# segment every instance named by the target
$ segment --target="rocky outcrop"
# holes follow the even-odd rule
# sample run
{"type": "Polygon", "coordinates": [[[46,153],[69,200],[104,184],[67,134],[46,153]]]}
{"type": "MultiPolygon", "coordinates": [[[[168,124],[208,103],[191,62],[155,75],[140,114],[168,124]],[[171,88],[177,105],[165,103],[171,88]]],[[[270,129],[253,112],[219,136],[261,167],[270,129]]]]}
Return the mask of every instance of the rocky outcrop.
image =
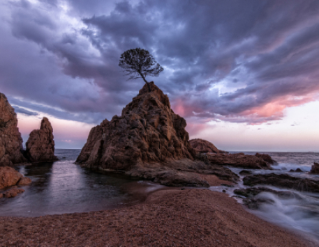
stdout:
{"type": "Polygon", "coordinates": [[[311,169],[310,174],[319,174],[319,164],[314,162],[314,164],[311,169]]]}
{"type": "Polygon", "coordinates": [[[17,126],[18,122],[16,114],[13,108],[9,103],[5,95],[0,92],[0,166],[11,166],[14,164],[26,162],[26,160],[22,154],[22,145],[23,139],[22,141],[21,135],[17,126]]]}
{"type": "Polygon", "coordinates": [[[32,182],[30,178],[27,178],[25,177],[20,173],[11,167],[0,167],[0,189],[4,189],[4,188],[16,185],[27,185],[31,183],[32,182]]]}
{"type": "Polygon", "coordinates": [[[253,155],[246,155],[243,153],[232,154],[218,153],[216,154],[212,153],[208,153],[205,155],[201,155],[203,159],[207,159],[208,162],[213,165],[239,167],[251,169],[272,169],[269,163],[268,163],[261,158],[258,157],[253,155]]]}
{"type": "Polygon", "coordinates": [[[39,130],[33,130],[30,134],[29,138],[26,144],[26,151],[25,153],[27,158],[32,162],[52,162],[57,160],[57,158],[54,154],[55,146],[53,133],[53,129],[50,122],[49,121],[45,116],[41,121],[41,125],[39,130]]]}
{"type": "Polygon", "coordinates": [[[220,149],[219,151],[211,142],[201,139],[197,138],[198,139],[193,139],[189,141],[189,142],[191,146],[196,152],[197,153],[220,153],[220,149]]]}
{"type": "Polygon", "coordinates": [[[273,165],[277,164],[277,162],[271,158],[271,156],[267,154],[264,154],[256,153],[255,156],[262,159],[267,163],[273,165]]]}
{"type": "Polygon", "coordinates": [[[292,177],[288,175],[284,174],[280,174],[280,175],[272,173],[271,174],[259,175],[248,176],[243,179],[244,185],[253,186],[258,184],[262,184],[275,186],[285,188],[294,189],[300,191],[312,192],[319,193],[319,181],[307,179],[308,178],[302,178],[292,177]]]}
{"type": "Polygon", "coordinates": [[[140,90],[138,95],[122,110],[121,116],[114,116],[110,122],[106,118],[102,123],[91,130],[86,143],[77,159],[77,163],[82,165],[91,169],[116,172],[123,172],[128,175],[152,180],[164,184],[172,185],[185,184],[193,186],[210,186],[206,176],[219,176],[215,174],[223,174],[232,181],[236,181],[239,178],[229,170],[225,168],[214,167],[201,161],[195,161],[196,153],[189,143],[189,135],[185,129],[186,125],[185,119],[174,113],[170,106],[169,98],[152,82],[149,83],[150,91],[146,85],[140,90]]]}

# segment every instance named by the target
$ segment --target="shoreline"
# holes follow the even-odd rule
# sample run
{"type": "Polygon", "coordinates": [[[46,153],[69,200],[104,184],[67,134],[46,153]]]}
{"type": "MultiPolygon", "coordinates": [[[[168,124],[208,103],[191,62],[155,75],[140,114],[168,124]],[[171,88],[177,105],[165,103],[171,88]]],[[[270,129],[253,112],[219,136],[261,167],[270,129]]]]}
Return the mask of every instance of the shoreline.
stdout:
{"type": "Polygon", "coordinates": [[[211,191],[207,189],[171,188],[165,187],[149,192],[142,202],[114,209],[84,213],[76,213],[56,215],[49,215],[38,217],[0,217],[0,246],[32,246],[36,245],[43,246],[262,246],[316,246],[316,244],[293,232],[263,220],[248,211],[234,199],[223,193],[211,191]]]}

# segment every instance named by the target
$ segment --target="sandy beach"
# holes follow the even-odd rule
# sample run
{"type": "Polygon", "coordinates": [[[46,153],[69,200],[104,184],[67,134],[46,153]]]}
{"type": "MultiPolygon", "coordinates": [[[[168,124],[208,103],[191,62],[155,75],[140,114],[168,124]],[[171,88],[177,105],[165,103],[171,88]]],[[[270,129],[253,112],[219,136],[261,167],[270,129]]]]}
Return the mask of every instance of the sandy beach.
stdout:
{"type": "Polygon", "coordinates": [[[0,217],[0,246],[258,246],[262,247],[271,246],[315,246],[315,244],[302,239],[287,231],[262,220],[246,211],[235,199],[229,197],[225,194],[204,189],[164,189],[150,193],[144,202],[138,204],[117,209],[95,212],[45,216],[32,218],[10,217],[0,217]]]}

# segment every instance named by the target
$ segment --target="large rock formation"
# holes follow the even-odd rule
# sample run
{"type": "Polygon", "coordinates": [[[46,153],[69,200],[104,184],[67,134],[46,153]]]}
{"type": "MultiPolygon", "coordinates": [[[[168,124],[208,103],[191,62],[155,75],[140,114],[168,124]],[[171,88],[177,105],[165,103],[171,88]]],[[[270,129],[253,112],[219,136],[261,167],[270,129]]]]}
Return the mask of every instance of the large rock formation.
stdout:
{"type": "Polygon", "coordinates": [[[220,149],[219,151],[211,142],[201,139],[197,138],[198,139],[193,139],[189,141],[189,142],[192,147],[196,152],[197,153],[220,153],[220,149]]]}
{"type": "Polygon", "coordinates": [[[284,174],[279,174],[270,173],[272,174],[268,174],[262,175],[263,174],[248,176],[243,179],[244,185],[253,186],[257,185],[258,184],[262,184],[269,185],[298,190],[300,191],[313,192],[319,193],[319,181],[307,179],[308,178],[302,178],[292,177],[288,175],[284,174]]]}
{"type": "Polygon", "coordinates": [[[4,189],[4,188],[16,185],[27,185],[31,183],[31,179],[29,178],[23,177],[23,175],[11,167],[0,167],[0,189],[4,189]]]}
{"type": "Polygon", "coordinates": [[[23,149],[22,146],[23,139],[22,141],[21,135],[17,126],[17,122],[18,123],[16,114],[4,94],[0,93],[0,166],[12,166],[13,164],[26,162],[26,160],[22,154],[21,150],[23,149]]]}
{"type": "Polygon", "coordinates": [[[55,146],[53,133],[53,129],[50,122],[49,121],[45,116],[41,121],[41,125],[39,130],[33,130],[30,134],[29,138],[26,144],[26,151],[25,153],[27,158],[32,162],[52,162],[57,160],[57,158],[54,154],[55,146]]]}
{"type": "Polygon", "coordinates": [[[239,178],[229,170],[221,167],[212,167],[201,161],[194,161],[195,152],[188,142],[189,136],[185,129],[186,125],[185,119],[174,113],[170,107],[170,103],[168,98],[153,82],[149,83],[150,92],[146,84],[140,91],[138,95],[122,111],[121,116],[114,116],[110,122],[106,118],[102,123],[91,130],[88,139],[79,156],[76,161],[86,167],[93,169],[108,171],[122,171],[129,175],[153,180],[162,184],[177,185],[209,186],[209,176],[227,178],[232,181],[236,181],[239,178]]]}

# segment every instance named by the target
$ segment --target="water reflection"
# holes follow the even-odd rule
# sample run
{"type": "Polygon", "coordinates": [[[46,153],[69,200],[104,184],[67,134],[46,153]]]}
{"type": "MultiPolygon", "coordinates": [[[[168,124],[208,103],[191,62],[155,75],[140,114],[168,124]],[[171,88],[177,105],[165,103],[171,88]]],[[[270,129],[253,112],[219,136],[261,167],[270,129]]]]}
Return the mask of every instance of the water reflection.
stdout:
{"type": "Polygon", "coordinates": [[[141,199],[141,194],[148,192],[145,188],[154,187],[152,184],[135,182],[122,176],[109,175],[94,173],[73,163],[80,150],[57,150],[57,156],[62,160],[52,163],[45,163],[16,168],[23,174],[31,178],[33,182],[30,186],[24,186],[25,192],[14,198],[8,199],[6,198],[0,199],[0,216],[37,216],[51,214],[56,214],[93,211],[103,210],[115,207],[141,199]],[[137,188],[138,186],[140,193],[133,193],[129,192],[130,188],[137,188]],[[139,184],[137,187],[133,184],[139,184]]]}

